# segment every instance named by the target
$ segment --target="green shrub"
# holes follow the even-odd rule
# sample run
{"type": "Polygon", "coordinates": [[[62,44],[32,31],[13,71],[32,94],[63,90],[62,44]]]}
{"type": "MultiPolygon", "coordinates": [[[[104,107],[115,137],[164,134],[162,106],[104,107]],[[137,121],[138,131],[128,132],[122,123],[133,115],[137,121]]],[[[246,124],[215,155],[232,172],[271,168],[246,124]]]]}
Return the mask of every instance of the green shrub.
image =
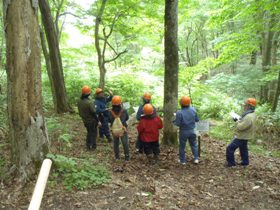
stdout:
{"type": "MultiPolygon", "coordinates": [[[[140,102],[140,98],[141,98],[145,90],[149,89],[145,87],[142,81],[137,78],[136,79],[134,75],[128,74],[121,74],[114,76],[110,77],[108,81],[107,82],[107,86],[113,90],[115,96],[116,95],[120,95],[122,98],[123,102],[130,102],[131,107],[136,106],[138,106],[140,102]]],[[[149,91],[153,89],[152,86],[149,91]]]]}
{"type": "Polygon", "coordinates": [[[234,134],[234,127],[232,123],[230,122],[224,121],[226,122],[221,121],[219,122],[215,122],[218,123],[216,126],[211,127],[210,132],[210,136],[214,138],[215,139],[222,140],[226,142],[229,142],[232,138],[233,140],[234,134]]]}
{"type": "Polygon", "coordinates": [[[93,159],[86,159],[72,158],[61,155],[52,154],[48,154],[48,158],[52,159],[54,163],[53,172],[51,176],[51,180],[58,184],[61,180],[66,189],[69,190],[75,189],[78,190],[83,190],[90,187],[100,185],[109,182],[110,178],[109,174],[106,168],[103,166],[95,164],[96,161],[93,159]]]}
{"type": "Polygon", "coordinates": [[[259,95],[260,86],[264,83],[259,81],[263,76],[262,71],[261,69],[254,66],[254,65],[243,64],[238,66],[237,67],[234,72],[235,73],[221,73],[217,74],[210,79],[206,81],[207,85],[213,88],[221,93],[225,93],[229,96],[233,97],[238,100],[243,101],[245,98],[252,97],[259,95]]]}
{"type": "Polygon", "coordinates": [[[220,119],[228,118],[229,114],[233,109],[233,111],[237,111],[239,110],[239,106],[237,102],[224,94],[214,91],[210,91],[205,93],[205,95],[202,95],[201,98],[197,98],[198,102],[197,103],[198,114],[199,113],[202,119],[212,118],[216,119],[220,119]]]}

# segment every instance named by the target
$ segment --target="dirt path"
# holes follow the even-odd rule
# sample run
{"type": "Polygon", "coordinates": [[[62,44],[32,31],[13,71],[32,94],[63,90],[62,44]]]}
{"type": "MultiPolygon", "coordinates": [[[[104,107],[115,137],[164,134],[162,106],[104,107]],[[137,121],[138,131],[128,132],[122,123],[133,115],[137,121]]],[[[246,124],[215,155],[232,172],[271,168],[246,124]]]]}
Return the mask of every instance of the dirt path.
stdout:
{"type": "MultiPolygon", "coordinates": [[[[151,165],[147,164],[145,156],[134,153],[134,141],[136,138],[136,129],[130,129],[129,137],[130,143],[131,160],[127,165],[122,162],[115,162],[113,156],[112,145],[106,143],[98,142],[97,150],[93,152],[89,152],[84,149],[84,139],[85,131],[81,123],[73,125],[72,131],[76,132],[72,149],[69,155],[78,157],[83,154],[91,155],[97,158],[100,162],[107,166],[111,174],[112,181],[108,184],[95,188],[82,191],[75,191],[69,192],[65,190],[60,186],[52,187],[47,188],[43,199],[41,209],[138,209],[280,209],[280,159],[268,158],[250,154],[251,165],[245,168],[244,167],[224,168],[225,154],[225,144],[208,137],[203,137],[202,147],[201,162],[198,166],[191,163],[186,166],[182,166],[177,163],[178,156],[178,152],[177,148],[161,147],[160,163],[156,165],[151,165]],[[123,172],[113,172],[119,166],[123,167],[123,172]]],[[[23,188],[11,185],[7,186],[2,185],[0,188],[0,208],[5,209],[27,209],[34,185],[34,181],[23,188]]]]}

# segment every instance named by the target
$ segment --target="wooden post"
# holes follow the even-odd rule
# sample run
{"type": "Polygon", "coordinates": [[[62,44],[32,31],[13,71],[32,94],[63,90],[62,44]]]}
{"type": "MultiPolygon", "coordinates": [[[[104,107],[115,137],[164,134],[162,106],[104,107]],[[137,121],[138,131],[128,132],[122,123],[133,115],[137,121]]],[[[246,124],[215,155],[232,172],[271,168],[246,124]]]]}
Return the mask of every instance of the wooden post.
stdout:
{"type": "Polygon", "coordinates": [[[201,144],[201,135],[198,135],[198,155],[200,158],[201,144]]]}
{"type": "Polygon", "coordinates": [[[35,187],[30,204],[28,210],[39,210],[41,202],[45,188],[48,178],[52,163],[53,162],[49,159],[45,159],[41,167],[40,171],[35,187]]]}

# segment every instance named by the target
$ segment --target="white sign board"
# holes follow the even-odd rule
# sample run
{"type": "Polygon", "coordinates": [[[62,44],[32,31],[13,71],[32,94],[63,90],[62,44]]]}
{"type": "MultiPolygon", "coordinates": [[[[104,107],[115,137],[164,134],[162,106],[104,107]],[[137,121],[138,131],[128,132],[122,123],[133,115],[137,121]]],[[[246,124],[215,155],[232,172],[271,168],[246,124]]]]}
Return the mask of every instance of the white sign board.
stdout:
{"type": "Polygon", "coordinates": [[[130,107],[130,103],[128,102],[124,102],[123,105],[126,110],[128,110],[130,107]]]}
{"type": "Polygon", "coordinates": [[[207,120],[203,121],[200,121],[196,123],[196,127],[195,130],[201,133],[208,133],[209,131],[209,121],[207,120]]]}

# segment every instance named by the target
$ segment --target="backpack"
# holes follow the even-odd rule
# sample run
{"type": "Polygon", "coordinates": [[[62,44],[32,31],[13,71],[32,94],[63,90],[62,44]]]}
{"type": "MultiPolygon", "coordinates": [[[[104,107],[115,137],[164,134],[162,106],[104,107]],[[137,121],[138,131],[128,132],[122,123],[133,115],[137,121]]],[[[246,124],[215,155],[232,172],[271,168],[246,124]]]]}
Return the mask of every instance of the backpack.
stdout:
{"type": "Polygon", "coordinates": [[[121,114],[123,113],[123,108],[118,115],[116,114],[111,110],[110,109],[112,116],[113,114],[114,120],[114,121],[111,127],[111,131],[113,136],[116,137],[122,137],[124,134],[125,128],[122,123],[120,119],[121,114]]]}

